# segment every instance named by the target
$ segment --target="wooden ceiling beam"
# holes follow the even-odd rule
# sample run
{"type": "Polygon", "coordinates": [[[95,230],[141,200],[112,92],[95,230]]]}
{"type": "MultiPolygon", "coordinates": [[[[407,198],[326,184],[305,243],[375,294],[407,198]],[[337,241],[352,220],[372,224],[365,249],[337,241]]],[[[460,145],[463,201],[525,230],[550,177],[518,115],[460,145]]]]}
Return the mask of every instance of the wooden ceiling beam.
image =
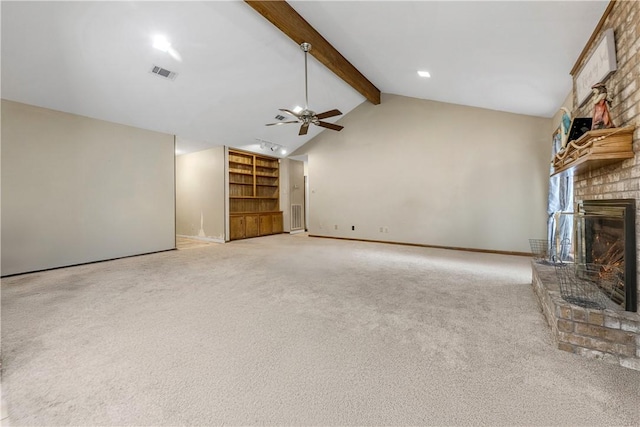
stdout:
{"type": "Polygon", "coordinates": [[[313,46],[309,53],[371,102],[376,105],[380,104],[380,91],[344,57],[301,16],[284,0],[256,1],[245,0],[245,2],[299,45],[305,41],[313,46]]]}

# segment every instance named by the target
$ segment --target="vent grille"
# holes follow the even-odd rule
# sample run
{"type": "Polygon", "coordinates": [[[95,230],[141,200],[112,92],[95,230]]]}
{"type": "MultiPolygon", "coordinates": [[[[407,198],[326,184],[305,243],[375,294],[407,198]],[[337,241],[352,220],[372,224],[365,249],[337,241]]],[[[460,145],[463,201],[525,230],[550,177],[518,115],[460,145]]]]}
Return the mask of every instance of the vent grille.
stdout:
{"type": "Polygon", "coordinates": [[[150,72],[159,76],[170,80],[174,80],[176,78],[177,74],[177,73],[158,66],[157,65],[153,65],[152,70],[151,68],[150,72]]]}
{"type": "Polygon", "coordinates": [[[291,207],[291,230],[298,230],[303,228],[302,213],[302,205],[298,204],[292,204],[291,207]]]}

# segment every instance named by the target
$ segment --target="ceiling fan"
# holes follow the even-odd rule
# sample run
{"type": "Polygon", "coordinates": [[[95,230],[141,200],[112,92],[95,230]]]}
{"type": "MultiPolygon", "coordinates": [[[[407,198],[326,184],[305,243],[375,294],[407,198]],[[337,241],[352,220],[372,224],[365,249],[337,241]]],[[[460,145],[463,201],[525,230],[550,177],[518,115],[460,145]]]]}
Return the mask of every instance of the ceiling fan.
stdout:
{"type": "Polygon", "coordinates": [[[305,53],[305,108],[301,111],[297,113],[287,109],[281,109],[279,110],[293,116],[298,120],[266,124],[266,126],[270,126],[295,123],[301,123],[299,135],[306,135],[310,124],[312,124],[336,131],[342,130],[343,126],[338,125],[331,123],[322,121],[322,119],[329,118],[343,114],[339,110],[335,109],[318,114],[308,108],[308,94],[307,71],[307,54],[311,48],[311,44],[305,42],[300,45],[301,48],[305,53]]]}

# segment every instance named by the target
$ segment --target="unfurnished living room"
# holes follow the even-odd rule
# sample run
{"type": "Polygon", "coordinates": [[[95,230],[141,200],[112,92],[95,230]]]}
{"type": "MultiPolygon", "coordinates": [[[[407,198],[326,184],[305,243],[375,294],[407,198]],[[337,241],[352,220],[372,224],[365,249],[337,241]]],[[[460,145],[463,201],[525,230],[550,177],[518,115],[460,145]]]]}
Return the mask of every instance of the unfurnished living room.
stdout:
{"type": "Polygon", "coordinates": [[[1,1],[1,357],[2,425],[140,425],[640,425],[640,80],[640,1],[480,1],[165,1],[73,2],[1,1]]]}

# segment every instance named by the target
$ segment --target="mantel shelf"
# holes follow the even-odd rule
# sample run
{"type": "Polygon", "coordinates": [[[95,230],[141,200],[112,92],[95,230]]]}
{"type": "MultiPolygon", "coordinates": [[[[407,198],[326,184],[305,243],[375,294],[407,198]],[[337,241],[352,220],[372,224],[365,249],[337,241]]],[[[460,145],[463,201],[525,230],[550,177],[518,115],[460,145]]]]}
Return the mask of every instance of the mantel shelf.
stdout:
{"type": "Polygon", "coordinates": [[[603,129],[588,131],[578,139],[568,143],[566,147],[556,154],[553,160],[554,175],[573,169],[574,174],[578,174],[610,164],[619,162],[634,157],[633,146],[632,148],[634,125],[620,128],[603,129]]]}

